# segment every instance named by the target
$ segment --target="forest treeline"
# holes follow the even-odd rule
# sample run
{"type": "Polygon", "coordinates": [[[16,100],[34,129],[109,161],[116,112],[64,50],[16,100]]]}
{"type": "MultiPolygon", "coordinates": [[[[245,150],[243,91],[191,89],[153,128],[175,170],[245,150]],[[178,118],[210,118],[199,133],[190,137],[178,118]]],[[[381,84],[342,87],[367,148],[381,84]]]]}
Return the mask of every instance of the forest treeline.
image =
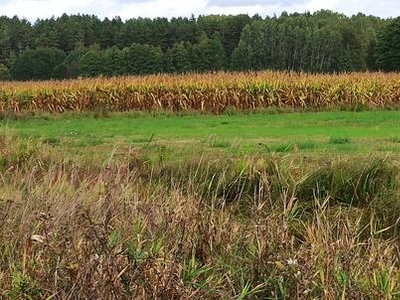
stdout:
{"type": "Polygon", "coordinates": [[[224,70],[284,70],[320,73],[363,71],[370,70],[395,71],[400,70],[400,18],[387,19],[359,14],[350,17],[334,12],[322,10],[315,13],[289,14],[283,13],[278,17],[266,17],[242,15],[230,16],[212,15],[187,18],[157,19],[139,18],[123,21],[118,17],[102,20],[92,15],[63,15],[57,18],[39,19],[32,24],[25,19],[18,18],[0,17],[0,80],[37,80],[103,76],[130,75],[162,73],[206,72],[224,70]]]}

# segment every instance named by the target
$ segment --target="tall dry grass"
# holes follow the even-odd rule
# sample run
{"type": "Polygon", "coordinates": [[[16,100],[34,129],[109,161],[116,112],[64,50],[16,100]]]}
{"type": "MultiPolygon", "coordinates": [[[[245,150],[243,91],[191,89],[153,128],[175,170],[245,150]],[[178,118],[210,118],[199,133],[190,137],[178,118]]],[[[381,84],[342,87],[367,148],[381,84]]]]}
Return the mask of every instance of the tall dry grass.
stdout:
{"type": "Polygon", "coordinates": [[[0,140],[1,165],[0,188],[0,297],[7,299],[398,299],[400,294],[399,243],[397,232],[398,190],[396,166],[389,160],[361,160],[351,172],[339,171],[337,166],[350,165],[349,161],[333,162],[323,167],[300,164],[288,158],[270,156],[231,161],[220,158],[197,160],[179,165],[146,165],[139,156],[131,157],[128,152],[121,160],[110,158],[105,164],[64,157],[43,145],[29,144],[4,134],[0,140]],[[343,193],[364,197],[367,202],[354,206],[340,198],[343,193]],[[335,188],[319,190],[322,180],[330,179],[335,188]],[[363,180],[365,189],[361,192],[357,184],[363,180]],[[381,209],[390,204],[390,209],[381,209]]]}

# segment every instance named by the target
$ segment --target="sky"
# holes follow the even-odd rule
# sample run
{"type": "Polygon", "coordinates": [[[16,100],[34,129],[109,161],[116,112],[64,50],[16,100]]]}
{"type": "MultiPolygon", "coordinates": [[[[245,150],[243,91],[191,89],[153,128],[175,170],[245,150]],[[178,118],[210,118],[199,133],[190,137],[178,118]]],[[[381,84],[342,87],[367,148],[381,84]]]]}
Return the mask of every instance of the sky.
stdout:
{"type": "Polygon", "coordinates": [[[16,15],[21,18],[25,18],[32,22],[39,18],[41,19],[60,16],[64,13],[71,14],[93,14],[102,19],[106,17],[111,18],[119,16],[124,20],[137,17],[166,17],[170,18],[182,16],[218,14],[238,14],[243,13],[251,15],[258,14],[263,17],[267,16],[280,15],[282,11],[293,12],[312,12],[323,9],[343,13],[350,16],[359,12],[369,15],[373,15],[385,18],[400,16],[400,0],[394,0],[111,0],[107,1],[101,0],[0,0],[0,15],[6,15],[10,17],[16,15]]]}

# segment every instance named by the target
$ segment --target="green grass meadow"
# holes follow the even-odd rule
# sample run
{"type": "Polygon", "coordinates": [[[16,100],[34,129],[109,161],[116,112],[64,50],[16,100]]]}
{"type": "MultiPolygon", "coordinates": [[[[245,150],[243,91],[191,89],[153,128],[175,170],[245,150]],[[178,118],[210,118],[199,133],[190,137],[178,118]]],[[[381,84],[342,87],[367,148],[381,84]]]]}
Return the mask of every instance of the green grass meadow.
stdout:
{"type": "Polygon", "coordinates": [[[265,151],[283,153],[302,152],[314,154],[365,154],[377,152],[390,152],[397,153],[400,149],[400,111],[364,111],[362,112],[312,112],[271,114],[265,113],[222,115],[158,115],[112,114],[106,117],[98,118],[93,115],[63,115],[44,118],[39,117],[13,120],[4,118],[1,122],[2,129],[25,139],[39,140],[68,151],[93,150],[100,147],[105,149],[128,144],[134,147],[145,147],[149,150],[159,148],[170,149],[170,159],[181,157],[182,153],[199,154],[206,152],[226,152],[233,155],[257,153],[265,151]]]}

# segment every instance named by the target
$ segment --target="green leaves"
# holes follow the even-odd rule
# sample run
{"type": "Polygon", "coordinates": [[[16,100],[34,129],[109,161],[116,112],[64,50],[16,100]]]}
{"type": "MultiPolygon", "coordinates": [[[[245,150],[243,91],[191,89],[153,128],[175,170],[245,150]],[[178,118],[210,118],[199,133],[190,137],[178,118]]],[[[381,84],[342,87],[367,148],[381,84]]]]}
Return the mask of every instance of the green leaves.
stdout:
{"type": "Polygon", "coordinates": [[[382,29],[379,33],[377,38],[376,51],[375,55],[377,67],[385,71],[400,71],[400,17],[393,20],[382,29]]]}
{"type": "Polygon", "coordinates": [[[65,53],[61,50],[54,48],[39,48],[35,50],[28,50],[24,52],[21,56],[16,59],[12,66],[11,70],[11,74],[14,79],[21,80],[44,80],[54,78],[54,71],[59,72],[58,66],[63,63],[65,57],[65,53]]]}

